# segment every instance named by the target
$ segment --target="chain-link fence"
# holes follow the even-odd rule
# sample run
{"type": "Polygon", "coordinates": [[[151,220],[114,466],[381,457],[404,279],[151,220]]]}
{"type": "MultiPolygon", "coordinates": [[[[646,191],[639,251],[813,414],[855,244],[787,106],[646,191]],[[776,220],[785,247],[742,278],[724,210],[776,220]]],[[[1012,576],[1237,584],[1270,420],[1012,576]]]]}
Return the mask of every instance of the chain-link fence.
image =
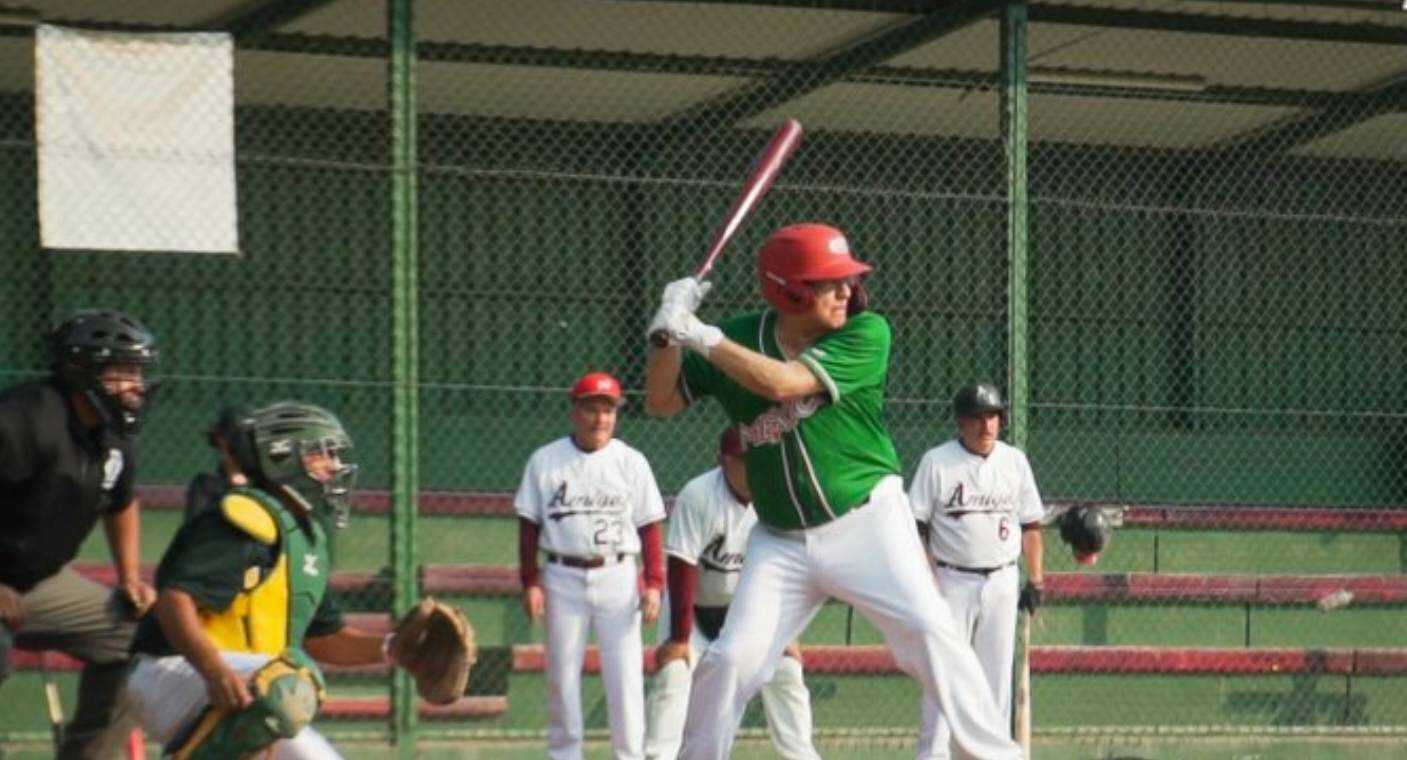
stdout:
{"type": "MultiPolygon", "coordinates": [[[[859,258],[874,264],[872,300],[894,327],[887,419],[909,476],[925,450],[954,436],[948,400],[960,384],[991,380],[1013,396],[1013,424],[1049,503],[1102,503],[1122,523],[1097,567],[1079,567],[1047,530],[1048,603],[1032,633],[1035,734],[1054,753],[1073,735],[1076,757],[1113,734],[1362,734],[1403,731],[1404,522],[1407,485],[1407,298],[1404,127],[1407,19],[1388,4],[1135,3],[863,2],[406,2],[417,35],[413,85],[393,79],[387,2],[341,0],[234,19],[239,256],[44,250],[38,244],[31,29],[4,26],[0,162],[7,180],[0,234],[11,261],[0,283],[0,370],[6,385],[43,374],[38,338],[50,321],[79,306],[121,307],[141,317],[161,336],[163,390],[141,444],[144,561],[156,562],[179,521],[181,485],[213,461],[201,438],[220,403],[300,397],[337,409],[355,436],[364,489],[353,525],[337,539],[338,593],[359,624],[384,625],[398,572],[415,572],[421,590],[455,598],[477,624],[485,653],[464,703],[421,724],[421,733],[541,741],[546,724],[540,630],[525,620],[516,597],[516,527],[507,504],[530,451],[567,430],[566,387],[586,369],[605,369],[641,389],[649,319],[663,284],[692,270],[768,134],[785,117],[806,126],[802,145],[716,267],[704,320],[760,307],[752,256],[769,230],[793,220],[825,220],[845,229],[859,258]],[[397,564],[391,554],[396,425],[413,411],[420,496],[415,559],[397,564]],[[414,171],[414,239],[396,235],[397,155],[414,171]],[[408,367],[395,358],[414,339],[417,411],[395,402],[408,367]],[[413,136],[391,118],[394,87],[417,109],[413,136]],[[398,294],[415,304],[414,338],[392,321],[398,294]]],[[[804,636],[816,727],[825,747],[910,745],[917,727],[918,690],[886,660],[878,632],[843,604],[827,605],[804,636]]],[[[709,467],[721,411],[707,405],[666,422],[647,418],[633,389],[618,434],[647,455],[666,494],[709,467]]],[[[327,732],[345,739],[380,736],[391,722],[387,678],[335,673],[327,732]]],[[[209,26],[187,10],[54,19],[124,29],[209,26]]],[[[0,719],[15,738],[43,723],[9,699],[0,719]]],[[[599,682],[586,679],[588,728],[600,737],[606,724],[599,682]]],[[[16,671],[4,689],[38,688],[38,671],[16,671]]],[[[107,551],[94,536],[80,560],[101,567],[107,551]]]]}

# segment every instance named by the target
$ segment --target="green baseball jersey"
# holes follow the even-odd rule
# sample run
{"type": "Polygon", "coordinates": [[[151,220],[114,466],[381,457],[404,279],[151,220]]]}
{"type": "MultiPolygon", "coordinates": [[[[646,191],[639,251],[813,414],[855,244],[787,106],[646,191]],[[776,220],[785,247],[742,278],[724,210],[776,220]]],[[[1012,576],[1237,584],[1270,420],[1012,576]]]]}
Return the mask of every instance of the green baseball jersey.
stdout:
{"type": "MultiPolygon", "coordinates": [[[[733,423],[738,424],[745,447],[748,478],[760,522],[778,529],[806,528],[829,522],[864,503],[879,479],[901,472],[898,456],[884,424],[884,399],[892,330],[883,317],[870,311],[851,317],[843,327],[822,337],[796,358],[816,375],[825,392],[783,403],[772,402],[742,387],[698,354],[685,355],[679,387],[689,401],[709,395],[718,399],[733,423]]],[[[777,313],[769,310],[728,319],[718,326],[730,340],[772,358],[786,361],[776,339],[777,313]]]]}
{"type": "MultiPolygon", "coordinates": [[[[317,520],[299,520],[272,497],[254,488],[239,488],[209,502],[180,527],[157,567],[156,588],[177,588],[189,594],[197,604],[202,623],[219,648],[240,651],[280,650],[300,646],[304,638],[331,634],[345,626],[342,613],[327,592],[328,561],[326,536],[317,520]],[[244,505],[264,510],[277,528],[274,540],[260,540],[230,521],[229,513],[220,506],[232,494],[245,497],[244,505]]],[[[137,652],[161,656],[175,654],[152,611],[141,619],[132,649],[137,652]]]]}

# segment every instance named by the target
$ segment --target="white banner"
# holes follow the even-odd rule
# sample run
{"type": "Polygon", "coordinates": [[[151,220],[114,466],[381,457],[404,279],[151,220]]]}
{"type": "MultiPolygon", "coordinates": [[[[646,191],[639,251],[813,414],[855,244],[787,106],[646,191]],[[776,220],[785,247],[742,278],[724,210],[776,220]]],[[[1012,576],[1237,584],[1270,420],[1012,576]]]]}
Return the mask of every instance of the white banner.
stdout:
{"type": "Polygon", "coordinates": [[[47,248],[152,251],[238,252],[233,120],[233,43],[229,35],[217,33],[132,34],[82,31],[41,24],[36,31],[36,126],[41,244],[47,248]]]}

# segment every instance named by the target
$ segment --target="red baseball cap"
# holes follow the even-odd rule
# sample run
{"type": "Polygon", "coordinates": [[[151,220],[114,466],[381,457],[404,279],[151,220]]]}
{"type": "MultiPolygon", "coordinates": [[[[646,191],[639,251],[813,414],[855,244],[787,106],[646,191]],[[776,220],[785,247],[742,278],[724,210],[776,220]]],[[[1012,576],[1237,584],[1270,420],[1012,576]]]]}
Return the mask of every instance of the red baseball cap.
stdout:
{"type": "Polygon", "coordinates": [[[571,389],[570,396],[573,401],[594,397],[604,397],[620,402],[622,398],[622,390],[618,380],[608,373],[604,372],[590,372],[578,379],[571,389]]]}

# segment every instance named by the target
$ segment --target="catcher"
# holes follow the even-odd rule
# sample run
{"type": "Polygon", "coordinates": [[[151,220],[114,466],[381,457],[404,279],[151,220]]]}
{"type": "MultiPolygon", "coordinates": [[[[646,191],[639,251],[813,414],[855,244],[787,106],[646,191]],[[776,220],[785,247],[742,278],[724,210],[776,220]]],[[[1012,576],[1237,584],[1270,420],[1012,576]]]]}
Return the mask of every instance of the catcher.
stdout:
{"type": "Polygon", "coordinates": [[[158,602],[139,624],[135,642],[136,664],[127,684],[128,697],[146,732],[176,758],[242,758],[268,748],[278,758],[340,758],[330,743],[310,727],[324,696],[324,681],[317,662],[341,665],[396,664],[410,669],[422,697],[443,705],[462,695],[474,657],[472,629],[456,609],[425,599],[386,636],[348,626],[327,592],[330,573],[323,513],[338,527],[346,525],[356,465],[342,461],[351,448],[351,439],[334,413],[308,403],[285,401],[255,409],[241,408],[223,412],[211,438],[230,480],[229,489],[219,490],[182,525],[157,567],[158,602]]]}

